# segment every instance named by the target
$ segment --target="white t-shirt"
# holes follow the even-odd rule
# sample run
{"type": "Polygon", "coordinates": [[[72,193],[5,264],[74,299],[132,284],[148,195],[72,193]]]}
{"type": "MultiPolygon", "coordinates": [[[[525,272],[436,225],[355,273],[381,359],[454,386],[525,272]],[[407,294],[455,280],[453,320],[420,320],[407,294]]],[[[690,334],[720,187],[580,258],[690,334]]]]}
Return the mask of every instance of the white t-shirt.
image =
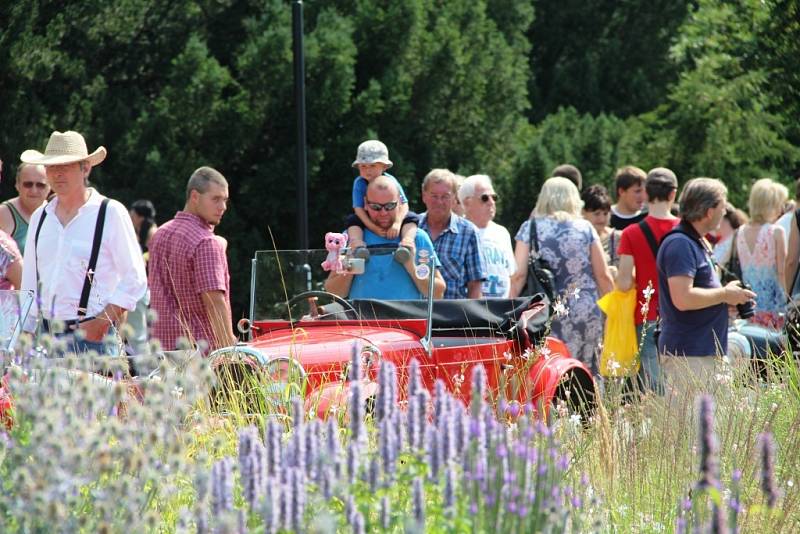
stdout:
{"type": "Polygon", "coordinates": [[[775,223],[780,226],[784,229],[785,234],[785,243],[788,249],[788,243],[791,227],[794,222],[794,211],[792,210],[782,215],[775,223]]]}
{"type": "Polygon", "coordinates": [[[482,296],[487,297],[493,297],[508,298],[510,288],[510,277],[516,270],[516,263],[514,254],[511,244],[511,237],[506,228],[491,221],[486,227],[478,229],[483,253],[487,263],[487,279],[482,284],[482,296]]]}

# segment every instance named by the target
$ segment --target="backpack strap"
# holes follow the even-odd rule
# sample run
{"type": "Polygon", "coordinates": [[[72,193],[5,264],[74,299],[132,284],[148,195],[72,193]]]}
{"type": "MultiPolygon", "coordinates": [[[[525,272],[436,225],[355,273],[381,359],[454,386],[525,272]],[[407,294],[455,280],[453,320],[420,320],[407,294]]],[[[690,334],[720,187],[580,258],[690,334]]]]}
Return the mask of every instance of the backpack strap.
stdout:
{"type": "Polygon", "coordinates": [[[99,251],[102,240],[107,208],[109,202],[109,198],[103,198],[98,212],[95,229],[92,248],[80,299],[77,312],[78,318],[81,319],[86,316],[89,298],[94,278],[95,270],[99,254],[99,251]]]}
{"type": "Polygon", "coordinates": [[[645,220],[642,220],[637,224],[644,235],[649,245],[653,255],[656,260],[658,251],[660,244],[649,226],[645,220]]]}

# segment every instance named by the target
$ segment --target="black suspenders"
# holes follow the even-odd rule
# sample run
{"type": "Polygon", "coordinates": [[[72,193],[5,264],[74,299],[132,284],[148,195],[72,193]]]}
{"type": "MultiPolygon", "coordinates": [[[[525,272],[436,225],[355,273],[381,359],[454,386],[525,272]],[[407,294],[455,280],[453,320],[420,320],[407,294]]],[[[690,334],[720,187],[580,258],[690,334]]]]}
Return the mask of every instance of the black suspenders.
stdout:
{"type": "MultiPolygon", "coordinates": [[[[78,319],[86,317],[89,298],[94,278],[95,270],[98,258],[104,227],[108,202],[109,198],[103,198],[98,212],[95,229],[91,253],[77,311],[78,319]]],[[[35,234],[34,253],[35,253],[36,283],[37,292],[41,294],[39,285],[40,281],[38,266],[38,243],[40,232],[47,214],[46,210],[42,209],[42,215],[38,223],[35,234]]]]}

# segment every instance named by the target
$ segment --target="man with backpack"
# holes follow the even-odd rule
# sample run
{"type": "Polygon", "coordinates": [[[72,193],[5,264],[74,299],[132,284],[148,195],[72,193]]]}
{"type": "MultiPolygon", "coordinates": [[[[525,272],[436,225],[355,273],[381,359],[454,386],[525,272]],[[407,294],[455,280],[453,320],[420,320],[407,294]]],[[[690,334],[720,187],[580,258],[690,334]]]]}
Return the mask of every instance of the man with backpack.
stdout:
{"type": "Polygon", "coordinates": [[[635,286],[637,290],[637,306],[634,311],[639,345],[640,366],[637,379],[642,386],[660,395],[664,395],[664,387],[654,334],[658,318],[658,284],[656,258],[660,241],[680,220],[670,212],[675,200],[678,184],[675,174],[670,169],[658,167],[651,170],[647,175],[645,182],[648,209],[646,218],[636,224],[632,224],[623,230],[618,251],[619,263],[616,285],[619,290],[626,291],[635,286]]]}

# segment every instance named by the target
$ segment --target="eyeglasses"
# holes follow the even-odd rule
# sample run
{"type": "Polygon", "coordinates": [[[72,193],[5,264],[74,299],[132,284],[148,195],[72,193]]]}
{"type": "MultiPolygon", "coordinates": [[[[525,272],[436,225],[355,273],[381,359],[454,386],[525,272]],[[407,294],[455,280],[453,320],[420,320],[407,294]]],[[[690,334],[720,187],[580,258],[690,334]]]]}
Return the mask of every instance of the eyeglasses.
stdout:
{"type": "Polygon", "coordinates": [[[368,208],[374,211],[379,211],[383,210],[388,212],[394,210],[397,206],[398,202],[396,201],[388,202],[384,204],[367,201],[366,204],[368,208]]]}
{"type": "Polygon", "coordinates": [[[45,190],[48,186],[48,184],[43,182],[24,181],[21,185],[26,189],[30,189],[35,187],[40,190],[45,190]]]}
{"type": "Polygon", "coordinates": [[[480,200],[484,203],[488,202],[490,198],[494,201],[497,202],[498,198],[499,198],[497,194],[495,193],[491,194],[487,194],[485,193],[480,196],[480,200]]]}

